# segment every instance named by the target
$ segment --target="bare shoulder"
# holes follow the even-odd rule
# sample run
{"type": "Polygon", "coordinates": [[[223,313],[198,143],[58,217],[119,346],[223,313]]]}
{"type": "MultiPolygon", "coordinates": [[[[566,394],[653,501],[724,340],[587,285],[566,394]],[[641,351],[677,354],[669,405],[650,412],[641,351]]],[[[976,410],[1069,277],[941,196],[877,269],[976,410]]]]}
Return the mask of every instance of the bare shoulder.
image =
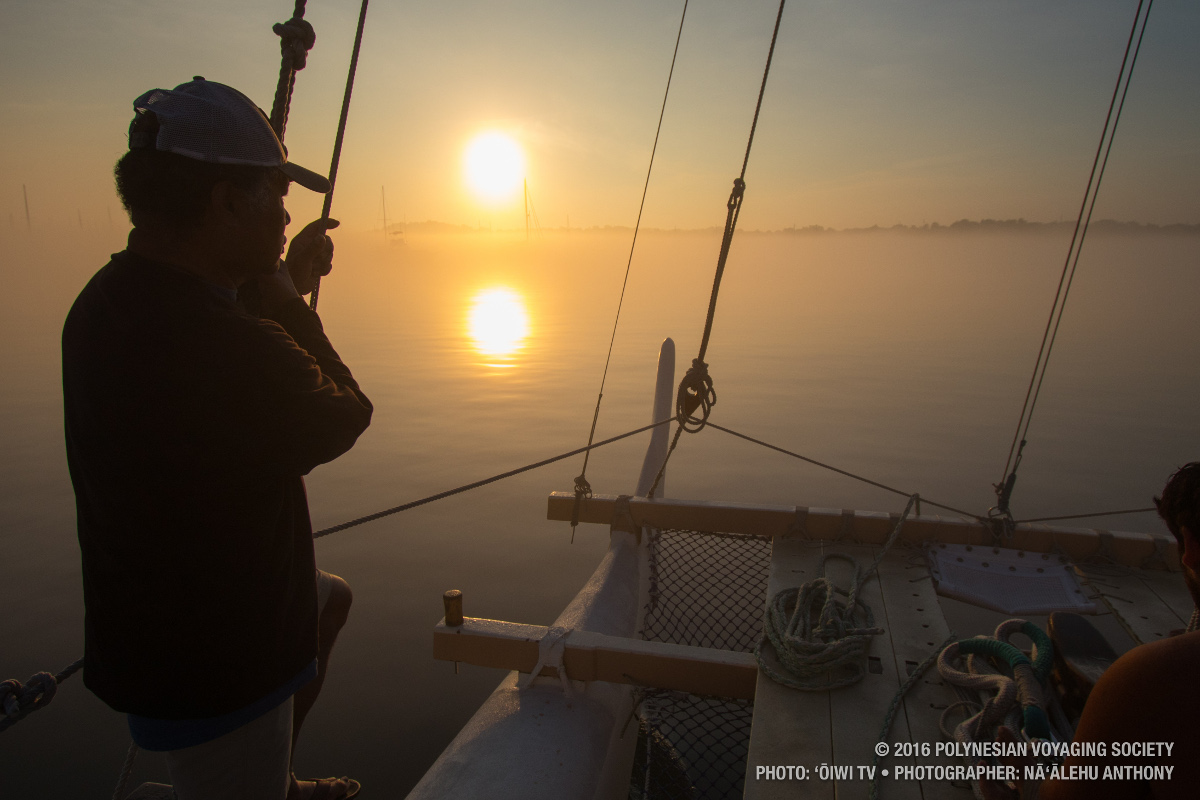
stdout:
{"type": "Polygon", "coordinates": [[[1124,654],[1098,681],[1085,709],[1083,723],[1101,723],[1106,728],[1113,727],[1113,733],[1124,732],[1127,737],[1152,732],[1145,728],[1161,729],[1165,719],[1190,717],[1194,721],[1200,705],[1200,631],[1141,645],[1124,654]]]}

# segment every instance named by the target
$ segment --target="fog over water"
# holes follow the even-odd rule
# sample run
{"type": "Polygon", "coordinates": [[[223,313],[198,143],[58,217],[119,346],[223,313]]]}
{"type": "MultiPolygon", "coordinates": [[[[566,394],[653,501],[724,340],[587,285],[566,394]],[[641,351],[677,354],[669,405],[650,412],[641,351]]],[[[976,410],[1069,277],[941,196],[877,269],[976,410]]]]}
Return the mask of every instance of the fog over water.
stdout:
{"type": "MultiPolygon", "coordinates": [[[[991,506],[1070,237],[1069,227],[1009,231],[739,233],[730,256],[707,360],[719,395],[712,419],[728,427],[927,498],[979,512],[991,506]]],[[[320,311],[330,338],[375,404],[374,422],[351,452],[306,479],[315,528],[325,527],[585,445],[629,248],[629,231],[551,231],[526,242],[523,233],[435,233],[416,228],[386,245],[382,233],[339,234],[335,272],[322,286],[320,311]],[[482,352],[468,324],[480,293],[496,290],[523,309],[527,331],[508,352],[482,352]]],[[[444,589],[463,589],[467,615],[548,625],[585,582],[607,547],[607,530],[582,525],[572,545],[568,524],[545,520],[546,494],[570,489],[583,461],[579,457],[319,540],[318,563],[351,583],[356,603],[295,758],[300,777],[350,774],[375,797],[402,797],[501,678],[502,672],[433,662],[430,644],[444,589]]],[[[1097,231],[1089,236],[1039,404],[1013,502],[1017,518],[1146,506],[1176,466],[1200,458],[1200,341],[1196,335],[1195,299],[1200,293],[1200,234],[1097,231]]],[[[82,654],[82,603],[72,495],[63,448],[58,338],[64,316],[80,287],[123,244],[117,230],[71,239],[8,229],[0,236],[0,369],[0,680],[60,669],[82,654]]],[[[659,343],[670,335],[678,348],[677,378],[697,351],[719,243],[719,232],[648,232],[638,242],[597,431],[598,440],[648,423],[659,343]]],[[[52,706],[5,733],[0,748],[0,795],[13,798],[110,797],[129,739],[123,718],[102,706],[75,677],[62,687],[52,706]]],[[[710,430],[684,438],[669,467],[669,496],[900,511],[903,499],[710,430]]],[[[593,453],[587,477],[599,493],[632,492],[647,433],[593,453]]],[[[1109,529],[1160,531],[1156,518],[1147,514],[1104,520],[1109,529]]],[[[167,780],[160,757],[142,753],[133,780],[167,780]]]]}

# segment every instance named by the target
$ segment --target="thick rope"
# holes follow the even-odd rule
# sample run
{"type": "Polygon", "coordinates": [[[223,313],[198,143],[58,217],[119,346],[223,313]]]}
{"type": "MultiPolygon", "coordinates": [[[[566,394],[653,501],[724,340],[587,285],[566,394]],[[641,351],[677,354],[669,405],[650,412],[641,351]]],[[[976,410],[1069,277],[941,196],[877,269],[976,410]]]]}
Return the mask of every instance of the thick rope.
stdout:
{"type": "MultiPolygon", "coordinates": [[[[938,671],[948,683],[968,690],[993,693],[979,711],[956,726],[952,737],[958,742],[990,741],[1001,724],[1022,731],[1031,737],[1050,738],[1050,725],[1046,710],[1045,687],[1053,666],[1053,652],[1049,637],[1035,625],[1019,618],[1002,622],[996,629],[993,637],[978,637],[954,642],[944,648],[938,659],[938,671]],[[1016,632],[1022,632],[1033,641],[1033,662],[1007,640],[1016,632]],[[1008,674],[993,671],[988,665],[989,661],[1008,667],[1008,674]],[[965,670],[953,665],[961,657],[965,657],[965,670]]],[[[951,711],[953,707],[943,711],[943,728],[945,715],[951,711]]]]}
{"type": "MultiPolygon", "coordinates": [[[[318,538],[404,511],[438,500],[455,495],[562,460],[579,454],[590,448],[580,448],[477,481],[392,508],[362,517],[315,532],[312,537],[318,538]]],[[[604,440],[589,446],[592,450],[669,423],[673,420],[668,418],[604,440]]]]}
{"type": "Polygon", "coordinates": [[[867,674],[866,655],[871,639],[885,631],[876,625],[872,608],[858,597],[865,581],[877,573],[878,566],[896,541],[917,499],[914,494],[870,566],[863,570],[853,557],[839,553],[825,554],[820,563],[821,577],[777,593],[769,603],[765,617],[763,636],[754,650],[761,672],[782,685],[805,691],[822,691],[851,685],[860,681],[867,674]],[[849,561],[855,571],[849,590],[841,590],[823,575],[825,564],[834,559],[849,561]],[[777,669],[763,654],[769,643],[782,670],[777,669]],[[845,594],[844,602],[837,597],[845,594]]]}
{"type": "Polygon", "coordinates": [[[58,685],[70,677],[82,668],[84,661],[81,657],[56,675],[44,672],[40,672],[32,676],[23,684],[17,680],[11,679],[0,682],[0,711],[3,715],[0,719],[0,732],[4,731],[30,714],[50,704],[56,693],[58,685]]]}
{"type": "Polygon", "coordinates": [[[139,749],[136,743],[131,742],[113,796],[112,800],[124,800],[129,779],[131,775],[135,759],[139,749]]]}
{"type": "MultiPolygon", "coordinates": [[[[931,652],[929,656],[916,667],[899,688],[887,710],[877,742],[886,743],[896,714],[905,696],[921,677],[938,659],[941,652],[958,638],[952,631],[948,638],[940,645],[931,652]]],[[[873,763],[874,770],[869,785],[870,800],[878,800],[878,794],[877,778],[879,771],[880,749],[876,748],[873,763]]]]}
{"type": "MultiPolygon", "coordinates": [[[[328,220],[330,213],[348,114],[364,28],[368,4],[368,0],[362,0],[355,39],[347,79],[328,179],[330,186],[329,191],[325,194],[321,220],[328,220]]],[[[321,276],[317,274],[310,297],[310,309],[316,310],[321,280],[321,276]]]]}
{"type": "Polygon", "coordinates": [[[575,502],[570,523],[572,528],[572,541],[577,524],[582,500],[591,497],[592,491],[586,475],[591,446],[594,439],[603,393],[610,364],[618,325],[622,308],[644,207],[667,102],[689,0],[685,0],[657,126],[639,208],[613,328],[588,440],[588,446],[580,475],[575,478],[575,502]]]}
{"type": "Polygon", "coordinates": [[[306,67],[307,54],[315,42],[315,33],[310,23],[304,20],[306,0],[296,0],[292,18],[284,23],[278,23],[273,26],[273,32],[280,37],[281,57],[280,71],[270,117],[270,123],[280,141],[283,142],[294,86],[295,72],[306,67]]]}
{"type": "Polygon", "coordinates": [[[1090,222],[1144,34],[1153,0],[1139,0],[1118,76],[1073,233],[1026,395],[1000,482],[994,485],[998,499],[996,510],[1000,515],[1008,515],[1011,496],[1027,439],[1032,417],[1041,389],[1090,222]]]}

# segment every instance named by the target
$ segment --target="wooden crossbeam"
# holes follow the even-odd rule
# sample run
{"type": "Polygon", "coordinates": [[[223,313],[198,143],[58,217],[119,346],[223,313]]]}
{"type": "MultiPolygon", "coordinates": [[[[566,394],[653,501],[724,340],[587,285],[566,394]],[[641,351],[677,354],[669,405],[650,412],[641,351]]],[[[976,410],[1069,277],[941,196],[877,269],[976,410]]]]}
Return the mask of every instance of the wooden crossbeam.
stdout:
{"type": "MultiPolygon", "coordinates": [[[[703,695],[747,699],[753,699],[757,677],[757,664],[753,654],[625,638],[586,631],[572,631],[565,640],[564,665],[568,678],[581,681],[602,681],[682,691],[703,695]]],[[[461,626],[448,627],[443,619],[434,629],[434,659],[529,672],[537,665],[540,641],[546,634],[548,627],[467,617],[461,626]]],[[[555,675],[554,669],[543,668],[541,675],[555,675]]]]}
{"type": "MultiPolygon", "coordinates": [[[[763,535],[775,538],[792,535],[815,540],[847,540],[870,544],[883,544],[900,514],[845,509],[666,499],[649,500],[635,496],[629,499],[631,516],[638,526],[763,535]]],[[[1056,527],[1028,523],[1017,525],[1012,537],[1003,541],[1003,547],[1039,553],[1061,552],[1077,561],[1099,554],[1125,566],[1179,570],[1177,543],[1166,535],[1105,531],[1083,528],[1056,527]],[[1165,563],[1151,564],[1159,547],[1164,548],[1165,563]]],[[[927,541],[992,546],[992,531],[976,520],[935,515],[909,515],[900,537],[913,545],[927,541]]],[[[622,524],[613,514],[618,495],[595,495],[580,502],[580,522],[622,524]]],[[[548,520],[570,521],[576,497],[570,492],[553,492],[548,499],[548,520]]]]}

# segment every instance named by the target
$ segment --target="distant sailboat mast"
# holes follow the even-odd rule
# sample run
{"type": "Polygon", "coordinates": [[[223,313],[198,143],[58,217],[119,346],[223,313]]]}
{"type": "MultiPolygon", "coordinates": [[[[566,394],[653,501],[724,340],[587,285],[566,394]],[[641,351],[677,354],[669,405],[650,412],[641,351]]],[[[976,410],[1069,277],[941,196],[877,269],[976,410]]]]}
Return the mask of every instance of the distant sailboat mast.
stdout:
{"type": "Polygon", "coordinates": [[[381,202],[383,225],[383,237],[386,245],[388,242],[388,224],[386,208],[386,200],[384,187],[381,184],[381,202]]]}
{"type": "Polygon", "coordinates": [[[530,234],[530,222],[532,218],[534,230],[540,233],[540,225],[528,188],[528,183],[527,178],[523,180],[524,190],[525,221],[526,239],[528,242],[530,234]]]}

